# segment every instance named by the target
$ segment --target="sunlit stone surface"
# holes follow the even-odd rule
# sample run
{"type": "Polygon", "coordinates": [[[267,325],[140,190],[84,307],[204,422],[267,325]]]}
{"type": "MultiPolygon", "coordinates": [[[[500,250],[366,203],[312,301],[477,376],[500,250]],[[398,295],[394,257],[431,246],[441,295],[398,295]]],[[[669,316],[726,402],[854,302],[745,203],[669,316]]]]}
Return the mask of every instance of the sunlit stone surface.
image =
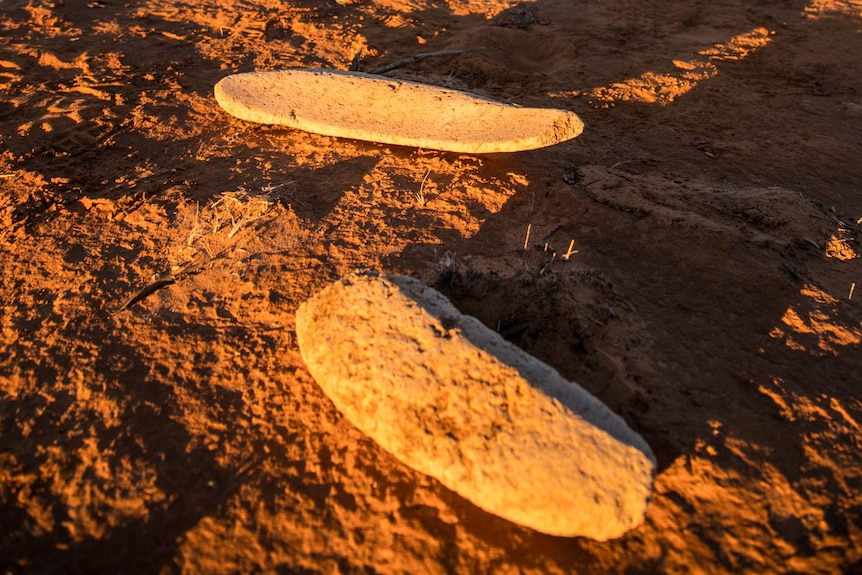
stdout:
{"type": "Polygon", "coordinates": [[[497,102],[459,91],[363,73],[314,69],[290,69],[278,71],[236,74],[224,78],[215,85],[215,97],[222,108],[237,118],[260,123],[282,125],[324,135],[439,150],[472,153],[510,152],[544,147],[577,137],[583,130],[583,123],[574,112],[559,109],[522,107],[497,102]]]}
{"type": "Polygon", "coordinates": [[[302,356],[317,382],[349,420],[402,462],[436,479],[486,511],[541,532],[562,536],[584,536],[599,540],[618,537],[642,521],[650,499],[656,461],[647,443],[613,412],[577,384],[564,380],[555,370],[517,348],[470,316],[462,315],[442,294],[408,277],[356,273],[330,285],[298,308],[296,324],[302,356]]]}

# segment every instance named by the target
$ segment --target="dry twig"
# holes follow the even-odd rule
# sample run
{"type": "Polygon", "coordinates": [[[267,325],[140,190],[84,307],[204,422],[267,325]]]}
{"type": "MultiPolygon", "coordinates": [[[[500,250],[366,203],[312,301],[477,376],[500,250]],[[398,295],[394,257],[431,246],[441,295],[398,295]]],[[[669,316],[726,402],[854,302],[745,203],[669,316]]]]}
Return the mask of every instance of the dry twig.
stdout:
{"type": "Polygon", "coordinates": [[[162,274],[151,282],[133,293],[114,313],[122,312],[161,289],[202,271],[207,266],[241,248],[243,244],[259,233],[262,223],[250,225],[269,216],[270,210],[275,203],[271,194],[285,184],[266,186],[263,190],[266,194],[259,196],[252,196],[244,191],[233,193],[225,193],[217,200],[202,210],[199,203],[195,205],[194,219],[184,249],[191,249],[193,254],[188,262],[162,274]],[[224,247],[219,251],[211,250],[209,240],[224,247]],[[240,232],[250,227],[250,232],[244,236],[235,237],[240,232]],[[220,234],[223,229],[228,231],[220,234]]]}
{"type": "Polygon", "coordinates": [[[434,57],[460,55],[460,54],[484,51],[485,47],[473,47],[475,48],[448,50],[443,50],[425,53],[421,53],[389,64],[372,70],[368,73],[380,75],[399,67],[428,58],[434,57]]]}
{"type": "Polygon", "coordinates": [[[207,265],[213,262],[219,256],[216,256],[195,264],[187,266],[175,273],[167,273],[133,293],[114,313],[118,313],[127,310],[133,305],[166,286],[171,285],[184,278],[192,275],[200,271],[207,265]]]}
{"type": "Polygon", "coordinates": [[[426,199],[424,195],[424,189],[426,181],[431,172],[431,169],[428,169],[421,183],[419,191],[415,195],[416,199],[420,206],[424,206],[426,202],[426,199]]]}

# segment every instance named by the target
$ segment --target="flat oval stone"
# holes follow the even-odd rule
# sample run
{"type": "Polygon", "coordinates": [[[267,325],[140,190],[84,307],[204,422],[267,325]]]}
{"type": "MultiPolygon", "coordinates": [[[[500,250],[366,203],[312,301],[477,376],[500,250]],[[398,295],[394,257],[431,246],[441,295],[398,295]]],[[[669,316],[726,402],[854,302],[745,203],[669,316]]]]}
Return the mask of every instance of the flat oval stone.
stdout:
{"type": "Polygon", "coordinates": [[[355,274],[331,284],[299,307],[295,321],[301,354],[315,380],[350,421],[403,463],[433,478],[486,511],[541,532],[561,536],[586,536],[600,541],[617,537],[641,523],[649,503],[655,474],[655,458],[648,444],[610,409],[578,385],[562,378],[553,368],[522,351],[472,317],[461,314],[442,294],[409,277],[355,274]]]}
{"type": "Polygon", "coordinates": [[[585,128],[580,118],[572,112],[560,109],[514,106],[464,92],[413,82],[358,72],[304,68],[292,68],[284,70],[235,74],[222,79],[214,86],[214,95],[220,106],[231,115],[247,121],[285,126],[320,134],[382,143],[467,153],[495,153],[528,150],[549,146],[577,137],[585,128]]]}

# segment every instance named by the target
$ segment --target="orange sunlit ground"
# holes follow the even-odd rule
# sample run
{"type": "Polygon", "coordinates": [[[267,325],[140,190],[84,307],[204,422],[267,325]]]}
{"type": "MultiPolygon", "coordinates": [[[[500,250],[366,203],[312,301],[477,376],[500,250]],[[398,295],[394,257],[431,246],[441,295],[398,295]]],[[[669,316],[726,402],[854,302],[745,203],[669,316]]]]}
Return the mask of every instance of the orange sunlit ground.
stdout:
{"type": "Polygon", "coordinates": [[[862,570],[862,235],[862,10],[854,0],[721,1],[563,0],[331,0],[326,2],[158,0],[148,2],[3,0],[0,20],[0,565],[3,573],[705,573],[853,573],[862,570]],[[548,536],[491,514],[391,456],[344,418],[307,370],[295,336],[297,306],[334,280],[359,268],[409,275],[437,288],[457,307],[594,394],[648,442],[659,461],[652,502],[642,525],[611,541],[548,536]],[[485,49],[416,61],[394,68],[388,76],[461,90],[517,106],[554,107],[576,113],[586,126],[577,139],[529,152],[483,155],[440,152],[341,139],[240,121],[217,107],[212,86],[228,74],[295,66],[370,70],[422,52],[485,49]]]}

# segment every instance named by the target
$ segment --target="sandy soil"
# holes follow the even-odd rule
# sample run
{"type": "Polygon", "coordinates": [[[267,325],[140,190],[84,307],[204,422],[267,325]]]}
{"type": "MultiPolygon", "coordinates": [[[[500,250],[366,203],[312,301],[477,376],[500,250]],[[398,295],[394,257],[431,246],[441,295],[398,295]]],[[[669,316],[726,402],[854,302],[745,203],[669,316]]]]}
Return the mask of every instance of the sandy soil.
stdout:
{"type": "Polygon", "coordinates": [[[862,571],[862,258],[862,7],[853,1],[543,0],[518,6],[496,0],[402,0],[317,2],[154,0],[147,2],[2,0],[0,22],[0,564],[7,573],[253,573],[849,573],[862,571]],[[359,267],[408,274],[436,286],[460,307],[601,398],[651,443],[660,463],[654,502],[643,526],[611,542],[545,536],[487,514],[427,477],[404,467],[345,421],[306,372],[294,338],[296,305],[335,278],[359,267]],[[582,137],[554,147],[511,155],[469,156],[343,140],[235,121],[216,106],[211,87],[228,73],[301,65],[345,69],[361,49],[364,70],[421,52],[476,46],[486,51],[399,67],[390,75],[467,90],[507,102],[572,109],[586,121],[582,137]]]}

